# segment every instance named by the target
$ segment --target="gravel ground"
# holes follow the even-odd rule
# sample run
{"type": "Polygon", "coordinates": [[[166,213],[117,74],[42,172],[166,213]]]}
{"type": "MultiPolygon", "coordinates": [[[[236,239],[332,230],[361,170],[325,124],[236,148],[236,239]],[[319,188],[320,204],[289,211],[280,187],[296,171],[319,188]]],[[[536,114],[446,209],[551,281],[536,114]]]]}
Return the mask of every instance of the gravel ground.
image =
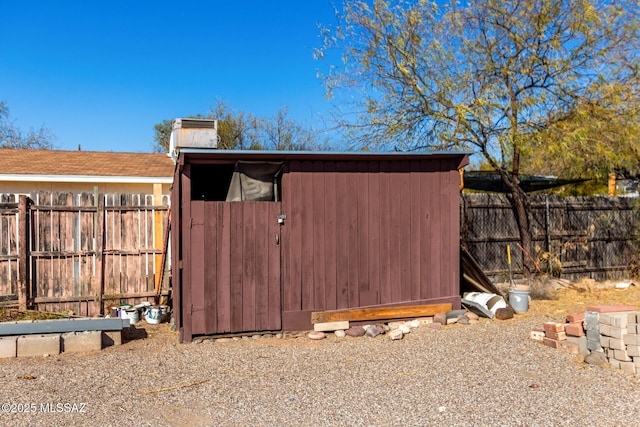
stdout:
{"type": "Polygon", "coordinates": [[[177,344],[177,335],[170,332],[167,325],[138,324],[149,336],[91,354],[64,354],[48,357],[0,360],[0,376],[5,384],[0,391],[0,402],[11,404],[22,413],[0,413],[0,424],[15,426],[208,426],[425,426],[429,425],[482,426],[640,426],[640,376],[582,363],[579,356],[549,348],[528,339],[530,329],[550,320],[563,321],[562,315],[530,314],[507,321],[482,320],[474,325],[451,325],[438,331],[423,326],[396,342],[386,337],[337,338],[332,335],[320,342],[302,338],[268,338],[177,344]]]}

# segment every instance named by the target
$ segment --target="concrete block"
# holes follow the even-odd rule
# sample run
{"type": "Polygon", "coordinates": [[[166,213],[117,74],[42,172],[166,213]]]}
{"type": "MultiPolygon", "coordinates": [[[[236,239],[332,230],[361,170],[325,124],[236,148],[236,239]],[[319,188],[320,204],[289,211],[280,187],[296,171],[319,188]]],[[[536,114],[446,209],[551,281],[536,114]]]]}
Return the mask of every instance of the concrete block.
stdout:
{"type": "Polygon", "coordinates": [[[349,329],[349,321],[337,321],[333,322],[314,323],[314,331],[320,331],[324,332],[328,331],[345,330],[349,329]]]}
{"type": "Polygon", "coordinates": [[[86,331],[84,332],[71,332],[62,334],[62,352],[81,352],[98,351],[102,349],[102,331],[86,331]]]}
{"type": "Polygon", "coordinates": [[[579,354],[580,350],[579,345],[565,340],[566,341],[560,341],[560,346],[571,354],[579,354]]]}
{"type": "Polygon", "coordinates": [[[600,326],[604,325],[611,326],[612,324],[612,319],[610,314],[606,313],[601,313],[599,316],[599,322],[600,326]]]}
{"type": "Polygon", "coordinates": [[[628,313],[628,317],[627,319],[628,323],[640,323],[640,311],[634,311],[636,312],[632,312],[628,313]]]}
{"type": "Polygon", "coordinates": [[[543,341],[545,337],[545,333],[546,332],[535,329],[531,331],[530,332],[530,339],[538,341],[543,341]]]}
{"type": "Polygon", "coordinates": [[[640,345],[640,335],[636,334],[625,334],[623,337],[623,341],[625,345],[640,345]]]}
{"type": "Polygon", "coordinates": [[[609,316],[611,316],[611,326],[618,328],[624,328],[626,329],[628,322],[628,314],[626,313],[613,313],[609,316]]]}
{"type": "Polygon", "coordinates": [[[620,361],[620,369],[625,372],[633,374],[637,373],[636,372],[636,367],[634,363],[635,362],[626,362],[622,361],[621,363],[620,361]]]}
{"type": "Polygon", "coordinates": [[[597,341],[591,340],[587,340],[587,349],[590,351],[601,351],[604,349],[603,348],[600,344],[599,340],[597,341]]]}
{"type": "Polygon", "coordinates": [[[587,340],[586,336],[579,337],[567,336],[567,341],[578,345],[579,347],[580,354],[586,355],[590,353],[589,349],[587,347],[587,340]]]}
{"type": "Polygon", "coordinates": [[[609,331],[610,333],[609,335],[610,337],[622,339],[624,335],[628,333],[628,331],[626,327],[623,328],[619,327],[611,326],[609,331]]]}
{"type": "Polygon", "coordinates": [[[596,330],[587,329],[586,332],[586,336],[588,340],[597,341],[599,341],[601,335],[596,328],[596,330]]]}
{"type": "Polygon", "coordinates": [[[604,348],[609,348],[610,341],[610,337],[604,335],[600,337],[600,345],[604,348]]]}
{"type": "Polygon", "coordinates": [[[610,338],[609,343],[609,348],[616,350],[625,350],[626,348],[625,344],[622,339],[612,338],[610,338]]]}
{"type": "Polygon", "coordinates": [[[601,315],[597,312],[590,311],[586,311],[585,314],[585,319],[584,324],[586,331],[593,330],[597,331],[599,326],[599,315],[601,315]]]}
{"type": "Polygon", "coordinates": [[[115,345],[122,345],[122,330],[116,330],[114,331],[102,331],[102,346],[103,348],[115,345]]]}
{"type": "Polygon", "coordinates": [[[640,357],[640,346],[638,345],[627,345],[627,346],[626,350],[629,356],[638,357],[640,357]]]}
{"type": "Polygon", "coordinates": [[[0,358],[15,358],[17,354],[17,336],[4,336],[0,338],[0,358]]]}
{"type": "Polygon", "coordinates": [[[640,328],[638,323],[628,323],[627,325],[627,329],[629,334],[640,334],[640,328]]]}
{"type": "Polygon", "coordinates": [[[618,360],[611,358],[609,360],[609,364],[611,368],[616,369],[621,369],[621,362],[618,360]]]}
{"type": "Polygon", "coordinates": [[[614,350],[613,353],[614,358],[621,361],[625,361],[627,362],[632,361],[632,359],[628,354],[626,350],[614,350]]]}
{"type": "Polygon", "coordinates": [[[634,365],[638,368],[640,368],[640,357],[633,357],[633,361],[634,365]]]}
{"type": "Polygon", "coordinates": [[[610,336],[611,336],[611,326],[607,324],[603,323],[600,323],[599,326],[598,331],[601,335],[610,336]]]}
{"type": "Polygon", "coordinates": [[[49,355],[59,355],[61,348],[61,334],[35,334],[33,335],[23,335],[17,338],[17,357],[25,357],[49,355]]]}

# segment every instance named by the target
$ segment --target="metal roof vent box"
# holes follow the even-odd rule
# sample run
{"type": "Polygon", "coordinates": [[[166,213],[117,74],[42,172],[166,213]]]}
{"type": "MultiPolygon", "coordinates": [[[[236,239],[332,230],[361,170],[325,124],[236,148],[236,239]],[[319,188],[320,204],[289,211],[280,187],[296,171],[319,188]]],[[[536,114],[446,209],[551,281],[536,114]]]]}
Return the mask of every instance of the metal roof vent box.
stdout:
{"type": "Polygon", "coordinates": [[[171,136],[171,150],[178,148],[217,148],[218,141],[217,124],[217,120],[207,119],[183,118],[174,119],[171,136]]]}

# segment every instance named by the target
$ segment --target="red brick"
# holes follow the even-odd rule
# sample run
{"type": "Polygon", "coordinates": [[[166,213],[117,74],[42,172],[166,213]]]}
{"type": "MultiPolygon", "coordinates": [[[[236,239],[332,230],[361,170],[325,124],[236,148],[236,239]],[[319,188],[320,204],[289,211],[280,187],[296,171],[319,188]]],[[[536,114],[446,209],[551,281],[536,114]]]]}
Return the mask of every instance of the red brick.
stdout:
{"type": "Polygon", "coordinates": [[[566,340],[567,336],[565,332],[563,331],[559,332],[546,332],[546,337],[549,338],[556,340],[566,340]]]}
{"type": "Polygon", "coordinates": [[[598,312],[599,313],[619,312],[632,311],[636,310],[634,306],[624,305],[618,304],[620,305],[612,305],[594,306],[590,306],[586,307],[586,311],[598,312]]]}
{"type": "Polygon", "coordinates": [[[564,331],[564,324],[560,323],[552,322],[547,322],[543,325],[545,333],[554,332],[560,332],[564,331]]]}
{"type": "Polygon", "coordinates": [[[584,336],[585,332],[581,321],[577,321],[575,322],[569,323],[565,325],[565,331],[567,335],[579,337],[580,336],[584,336]]]}
{"type": "Polygon", "coordinates": [[[573,313],[566,316],[566,320],[571,323],[576,322],[581,322],[585,320],[585,311],[581,311],[579,312],[573,313]]]}
{"type": "Polygon", "coordinates": [[[560,344],[559,341],[550,338],[546,338],[546,336],[543,341],[544,345],[554,348],[560,348],[560,344]]]}

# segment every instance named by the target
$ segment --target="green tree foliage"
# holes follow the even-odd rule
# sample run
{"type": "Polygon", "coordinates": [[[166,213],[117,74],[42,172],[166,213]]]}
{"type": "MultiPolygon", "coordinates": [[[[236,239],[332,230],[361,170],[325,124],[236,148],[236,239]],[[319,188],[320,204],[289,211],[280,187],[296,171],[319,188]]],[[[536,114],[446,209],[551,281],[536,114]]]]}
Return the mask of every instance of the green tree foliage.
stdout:
{"type": "Polygon", "coordinates": [[[54,137],[48,129],[43,126],[37,131],[32,129],[25,133],[17,127],[14,123],[9,120],[9,109],[6,103],[0,101],[0,148],[7,148],[34,149],[49,149],[53,148],[53,143],[54,137]]]}
{"type": "MultiPolygon", "coordinates": [[[[250,113],[238,111],[223,101],[219,100],[206,116],[198,115],[193,117],[212,119],[218,120],[219,149],[260,150],[301,150],[322,149],[326,146],[312,130],[301,125],[294,120],[287,117],[289,111],[285,108],[279,109],[274,117],[260,118],[250,113]]],[[[169,140],[172,128],[172,120],[164,120],[154,126],[154,152],[167,152],[169,148],[169,140]]]]}
{"type": "MultiPolygon", "coordinates": [[[[519,228],[522,246],[532,253],[527,196],[520,187],[519,175],[522,163],[535,156],[534,141],[543,133],[572,118],[582,104],[610,105],[623,88],[630,94],[627,107],[638,106],[638,3],[634,0],[611,1],[569,0],[542,0],[520,1],[488,0],[453,2],[447,7],[430,1],[381,0],[346,0],[342,11],[338,12],[338,26],[323,29],[324,45],[316,56],[328,58],[330,68],[324,75],[329,94],[341,95],[346,90],[356,102],[351,108],[357,119],[340,122],[350,133],[354,144],[381,149],[411,150],[430,149],[471,149],[500,176],[510,191],[510,198],[519,228]],[[332,60],[334,49],[343,54],[339,61],[332,60]]],[[[543,144],[558,144],[550,137],[543,144]]]]}

